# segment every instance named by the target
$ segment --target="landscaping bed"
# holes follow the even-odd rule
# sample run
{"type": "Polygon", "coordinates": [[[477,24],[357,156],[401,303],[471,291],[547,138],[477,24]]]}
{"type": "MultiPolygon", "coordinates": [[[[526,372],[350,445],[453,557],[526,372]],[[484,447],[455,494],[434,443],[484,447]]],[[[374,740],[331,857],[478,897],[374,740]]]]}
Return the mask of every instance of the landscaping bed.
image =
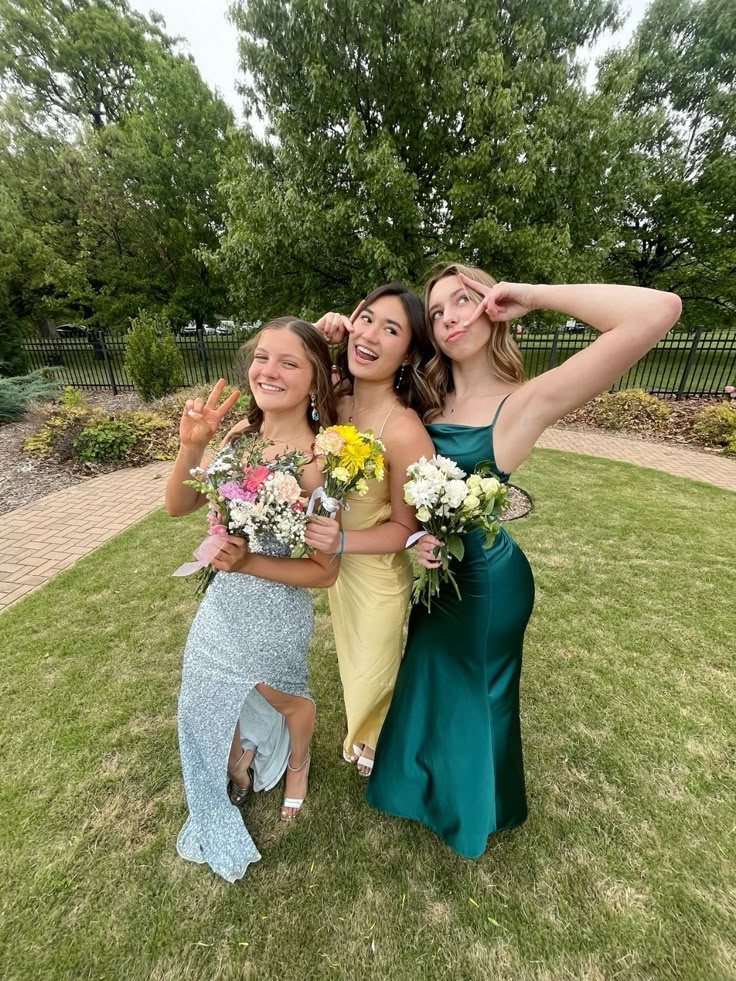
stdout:
{"type": "MultiPolygon", "coordinates": [[[[0,425],[0,448],[5,464],[0,480],[0,513],[15,509],[49,493],[78,482],[114,470],[174,458],[178,443],[178,422],[184,400],[194,394],[207,396],[206,388],[181,392],[146,404],[135,391],[114,395],[106,391],[92,391],[74,395],[67,388],[64,400],[33,404],[24,420],[0,425]]],[[[611,433],[647,441],[670,442],[710,454],[736,453],[736,423],[729,429],[736,416],[736,401],[729,402],[721,396],[695,397],[683,400],[659,399],[634,389],[601,396],[563,418],[558,425],[563,428],[611,433]],[[703,410],[707,410],[715,419],[703,428],[703,410]],[[724,433],[732,432],[730,448],[724,433]]],[[[528,505],[512,493],[512,509],[521,511],[528,505]]],[[[245,410],[236,406],[223,431],[245,410]]]]}

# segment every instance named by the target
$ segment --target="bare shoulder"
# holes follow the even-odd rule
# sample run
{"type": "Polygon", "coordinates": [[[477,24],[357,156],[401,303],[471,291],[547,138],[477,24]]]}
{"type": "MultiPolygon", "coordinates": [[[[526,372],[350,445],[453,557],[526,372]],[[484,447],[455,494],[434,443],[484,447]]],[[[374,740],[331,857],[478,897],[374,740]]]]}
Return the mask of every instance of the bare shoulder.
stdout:
{"type": "Polygon", "coordinates": [[[416,451],[416,457],[433,453],[431,440],[424,425],[418,415],[413,409],[403,406],[397,406],[388,420],[384,428],[382,439],[389,457],[393,454],[411,452],[416,451]]]}

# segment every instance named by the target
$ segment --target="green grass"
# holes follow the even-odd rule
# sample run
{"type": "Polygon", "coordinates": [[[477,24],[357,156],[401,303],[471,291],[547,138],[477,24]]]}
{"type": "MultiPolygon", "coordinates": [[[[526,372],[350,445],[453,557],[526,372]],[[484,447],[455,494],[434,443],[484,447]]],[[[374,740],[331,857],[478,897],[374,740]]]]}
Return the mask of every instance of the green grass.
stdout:
{"type": "MultiPolygon", "coordinates": [[[[682,334],[671,334],[613,384],[615,389],[640,388],[650,391],[677,392],[689,358],[693,341],[692,337],[682,334]]],[[[718,393],[736,377],[736,337],[726,330],[703,335],[690,365],[683,390],[684,394],[706,392],[718,393]]],[[[560,335],[553,360],[552,355],[553,338],[549,335],[527,335],[520,340],[526,375],[532,377],[548,369],[551,361],[557,366],[588,345],[595,335],[591,332],[584,335],[560,335]]]]}
{"type": "Polygon", "coordinates": [[[415,979],[702,981],[736,978],[736,673],[733,656],[734,625],[727,595],[733,583],[736,508],[729,492],[631,466],[538,450],[517,476],[536,501],[531,516],[510,526],[535,568],[539,600],[528,631],[522,697],[531,818],[523,828],[494,837],[480,861],[461,860],[422,826],[383,816],[363,803],[359,776],[339,761],[343,716],[333,643],[322,595],[310,663],[318,713],[310,794],[302,817],[290,827],[278,823],[279,791],[251,800],[247,822],[265,858],[235,886],[178,859],[173,845],[185,813],[176,744],[175,715],[182,647],[195,605],[192,583],[168,576],[199,539],[201,515],[175,522],[158,512],[105,546],[2,615],[2,700],[0,977],[8,979],[415,979]]]}

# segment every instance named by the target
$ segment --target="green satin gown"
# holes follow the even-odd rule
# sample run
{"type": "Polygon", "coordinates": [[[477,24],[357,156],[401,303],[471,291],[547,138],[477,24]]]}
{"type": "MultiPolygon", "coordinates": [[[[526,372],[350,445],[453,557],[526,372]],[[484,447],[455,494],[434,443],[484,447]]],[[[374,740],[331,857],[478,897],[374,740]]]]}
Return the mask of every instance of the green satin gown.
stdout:
{"type": "MultiPolygon", "coordinates": [[[[465,536],[466,551],[463,560],[452,565],[463,600],[458,600],[450,584],[444,584],[430,614],[422,604],[412,609],[406,646],[390,708],[377,743],[375,765],[367,790],[367,800],[381,811],[425,823],[460,855],[474,859],[485,851],[488,834],[520,825],[527,815],[519,710],[519,691],[524,632],[534,604],[534,581],[528,561],[514,540],[502,528],[489,550],[482,549],[482,535],[475,531],[465,536]]],[[[453,459],[469,474],[479,462],[493,460],[493,420],[490,426],[474,427],[455,424],[431,424],[427,427],[437,452],[453,459]]],[[[493,467],[498,478],[506,483],[509,476],[493,467]]]]}

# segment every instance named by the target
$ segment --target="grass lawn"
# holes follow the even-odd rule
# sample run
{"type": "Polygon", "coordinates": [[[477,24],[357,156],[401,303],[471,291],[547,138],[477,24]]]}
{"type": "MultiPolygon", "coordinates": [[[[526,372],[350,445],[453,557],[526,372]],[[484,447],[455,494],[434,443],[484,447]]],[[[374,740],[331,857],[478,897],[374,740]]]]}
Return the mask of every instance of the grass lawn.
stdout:
{"type": "Polygon", "coordinates": [[[736,536],[733,493],[623,464],[538,450],[517,477],[537,502],[531,516],[510,526],[535,568],[539,600],[528,633],[522,699],[531,818],[523,828],[496,836],[478,862],[458,858],[424,827],[378,814],[362,801],[362,780],[340,760],[342,711],[334,648],[322,594],[310,663],[318,710],[310,795],[301,818],[289,827],[278,822],[279,791],[250,801],[247,823],[265,858],[234,886],[177,858],[173,844],[185,813],[177,752],[175,717],[182,647],[195,604],[192,582],[169,577],[200,537],[202,515],[176,522],[157,512],[2,614],[2,698],[0,978],[9,979],[418,979],[717,981],[736,978],[736,681],[732,589],[736,536]]]}

